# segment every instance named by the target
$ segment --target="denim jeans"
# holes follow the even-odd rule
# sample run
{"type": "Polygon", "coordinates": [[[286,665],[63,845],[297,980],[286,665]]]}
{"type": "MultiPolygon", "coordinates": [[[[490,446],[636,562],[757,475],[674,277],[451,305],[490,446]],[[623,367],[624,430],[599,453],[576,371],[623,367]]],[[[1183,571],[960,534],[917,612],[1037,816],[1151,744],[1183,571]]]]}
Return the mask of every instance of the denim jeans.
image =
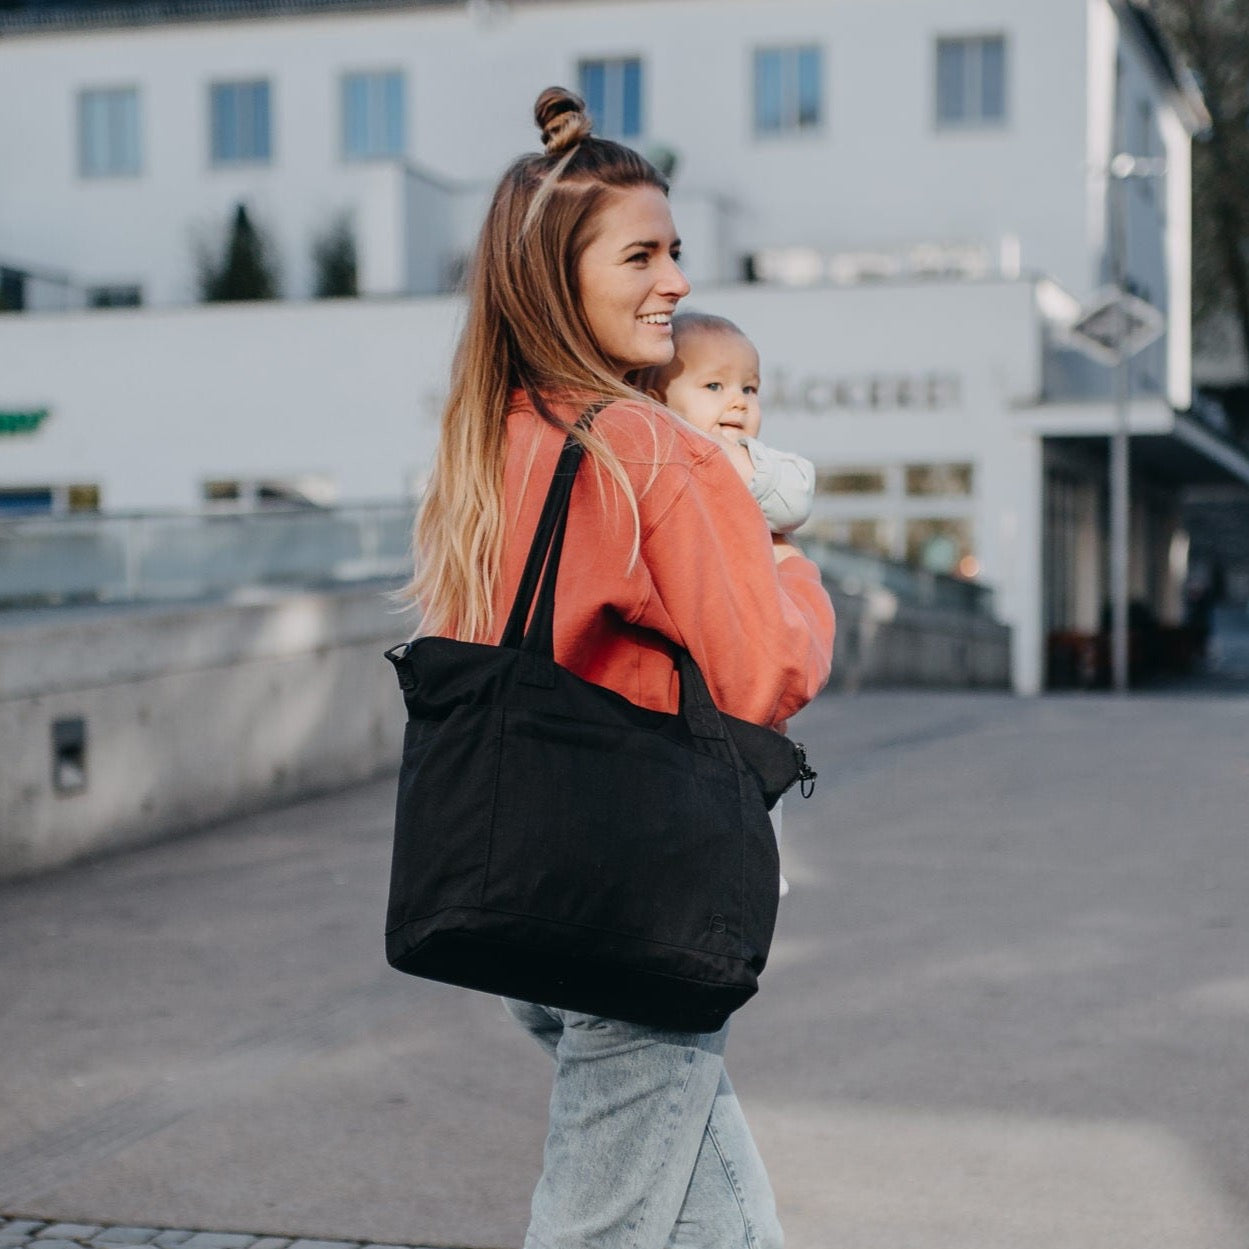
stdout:
{"type": "Polygon", "coordinates": [[[535,1191],[524,1249],[780,1249],[783,1241],[768,1177],[722,1064],[727,1027],[714,1034],[676,1033],[505,999],[507,1010],[549,1051],[556,1064],[542,1174],[535,1191]]]}

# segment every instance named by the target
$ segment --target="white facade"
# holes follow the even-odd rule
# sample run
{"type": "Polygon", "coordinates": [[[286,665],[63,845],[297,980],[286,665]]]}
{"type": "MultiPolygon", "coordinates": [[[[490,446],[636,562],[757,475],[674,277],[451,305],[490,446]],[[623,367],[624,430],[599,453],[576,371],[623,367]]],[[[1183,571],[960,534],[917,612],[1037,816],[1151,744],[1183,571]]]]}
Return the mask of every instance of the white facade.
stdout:
{"type": "MultiPolygon", "coordinates": [[[[1168,162],[1165,178],[1120,185],[1127,222],[1126,278],[1167,316],[1168,334],[1134,365],[1133,428],[1176,439],[1189,401],[1189,137],[1201,107],[1126,0],[590,0],[381,9],[227,20],[206,0],[204,21],[43,29],[0,17],[0,119],[0,167],[0,264],[69,273],[71,293],[108,285],[140,285],[147,308],[0,317],[0,411],[48,410],[36,435],[0,438],[0,490],[45,482],[98,484],[106,509],[197,506],[209,480],[313,479],[344,500],[391,497],[412,491],[428,463],[461,305],[443,291],[468,249],[489,188],[507,161],[536,145],[528,114],[538,90],[556,81],[575,85],[583,59],[632,57],[641,61],[640,147],[679,153],[673,200],[698,307],[735,318],[758,344],[764,364],[765,437],[814,459],[825,483],[812,529],[901,558],[927,558],[944,543],[953,569],[994,586],[1000,616],[1015,627],[1015,688],[1040,688],[1047,628],[1096,628],[1103,582],[1096,459],[1066,445],[1073,438],[1101,448],[1111,424],[1107,371],[1060,346],[1070,312],[1110,278],[1108,162],[1117,150],[1168,162]],[[195,308],[194,242],[220,229],[240,201],[278,242],[287,303],[195,308]],[[404,152],[393,160],[344,160],[341,79],[359,71],[402,72],[404,152]],[[755,133],[755,55],[781,48],[818,48],[821,87],[815,124],[784,133],[755,133]],[[993,43],[1004,67],[999,113],[980,126],[940,124],[937,46],[949,40],[993,43]],[[139,173],[83,177],[76,130],[81,91],[136,89],[139,173]],[[272,119],[269,162],[218,168],[209,157],[212,83],[267,80],[272,119]],[[298,303],[312,289],[311,239],[340,211],[354,215],[365,300],[298,303]],[[1060,469],[1073,479],[1071,540],[1083,553],[1054,571],[1051,479],[1060,469]],[[747,256],[769,282],[739,282],[747,256]]],[[[1167,503],[1161,494],[1154,525],[1164,546],[1167,503]]]]}
{"type": "Polygon", "coordinates": [[[1172,162],[1167,189],[1133,197],[1133,275],[1183,331],[1183,261],[1188,141],[1182,117],[1136,40],[1120,41],[1112,0],[620,0],[476,5],[59,30],[0,24],[0,116],[17,120],[0,128],[0,255],[9,263],[68,272],[82,286],[137,284],[150,304],[188,303],[195,299],[194,243],[219,233],[235,203],[245,201],[276,238],[289,295],[311,293],[311,239],[341,210],[355,214],[368,294],[426,293],[431,275],[414,291],[409,252],[464,255],[483,192],[509,160],[536,143],[529,113],[538,90],[552,82],[575,83],[583,59],[637,56],[642,64],[640,149],[668,145],[680,155],[676,198],[715,206],[689,222],[687,256],[696,280],[735,279],[744,255],[777,248],[899,255],[926,244],[981,249],[991,265],[1048,274],[1080,299],[1105,280],[1106,165],[1113,142],[1114,52],[1123,46],[1125,137],[1172,162]],[[943,126],[937,120],[937,41],[1000,36],[1005,48],[1004,115],[999,124],[943,126]],[[822,64],[819,121],[793,133],[758,135],[752,118],[754,52],[788,46],[815,46],[822,64]],[[405,86],[402,158],[376,161],[344,160],[340,85],[345,74],[400,70],[405,86]],[[80,173],[77,111],[80,92],[111,87],[137,91],[138,173],[100,177],[80,173]],[[213,165],[208,102],[212,83],[268,81],[272,113],[269,161],[213,165]],[[410,167],[444,180],[457,211],[409,214],[410,167]]]}

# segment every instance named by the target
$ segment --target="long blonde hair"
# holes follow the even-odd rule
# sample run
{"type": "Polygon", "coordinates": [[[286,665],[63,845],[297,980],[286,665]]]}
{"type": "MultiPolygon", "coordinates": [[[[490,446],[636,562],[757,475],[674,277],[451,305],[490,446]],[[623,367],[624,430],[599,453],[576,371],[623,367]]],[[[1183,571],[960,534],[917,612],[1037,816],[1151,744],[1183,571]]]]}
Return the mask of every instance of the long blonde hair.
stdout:
{"type": "Polygon", "coordinates": [[[652,185],[667,193],[668,183],[641,155],[622,145],[593,136],[582,99],[561,88],[549,88],[538,97],[533,113],[546,151],[519,158],[503,175],[487,212],[469,272],[467,320],[457,346],[434,466],[415,529],[416,572],[405,593],[423,611],[420,632],[483,640],[491,636],[506,526],[503,501],[508,393],[520,388],[544,420],[573,435],[619,488],[633,515],[636,547],[637,507],[633,489],[615,453],[593,430],[574,428],[552,410],[551,396],[576,396],[584,400],[641,397],[619,377],[593,337],[583,312],[577,278],[579,259],[592,238],[594,219],[613,190],[652,185]]]}

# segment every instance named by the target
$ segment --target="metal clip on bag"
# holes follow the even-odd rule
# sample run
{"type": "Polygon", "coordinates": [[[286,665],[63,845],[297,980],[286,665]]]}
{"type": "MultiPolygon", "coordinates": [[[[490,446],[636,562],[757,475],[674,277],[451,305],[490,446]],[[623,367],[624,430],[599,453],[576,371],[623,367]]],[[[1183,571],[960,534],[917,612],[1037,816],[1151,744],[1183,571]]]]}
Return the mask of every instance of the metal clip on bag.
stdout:
{"type": "Polygon", "coordinates": [[[680,1031],[713,1031],[754,994],[771,943],[778,901],[778,857],[767,810],[794,781],[812,779],[801,748],[777,732],[721,715],[689,653],[679,652],[680,706],[675,716],[641,708],[617,694],[578,677],[554,661],[553,632],[556,580],[581,445],[569,438],[558,463],[504,634],[498,646],[425,636],[386,653],[395,665],[409,714],[399,782],[386,937],[389,964],[416,976],[577,1011],[680,1031]]]}

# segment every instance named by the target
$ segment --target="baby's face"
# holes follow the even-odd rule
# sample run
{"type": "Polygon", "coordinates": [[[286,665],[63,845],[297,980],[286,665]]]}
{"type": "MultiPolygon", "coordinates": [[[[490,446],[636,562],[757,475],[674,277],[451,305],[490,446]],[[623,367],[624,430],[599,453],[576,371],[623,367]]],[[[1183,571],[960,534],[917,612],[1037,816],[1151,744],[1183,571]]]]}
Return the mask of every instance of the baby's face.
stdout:
{"type": "Polygon", "coordinates": [[[758,397],[759,383],[759,356],[749,340],[733,332],[701,330],[683,335],[677,349],[678,371],[667,384],[665,402],[669,408],[707,434],[736,443],[744,436],[757,436],[761,420],[758,397]]]}

